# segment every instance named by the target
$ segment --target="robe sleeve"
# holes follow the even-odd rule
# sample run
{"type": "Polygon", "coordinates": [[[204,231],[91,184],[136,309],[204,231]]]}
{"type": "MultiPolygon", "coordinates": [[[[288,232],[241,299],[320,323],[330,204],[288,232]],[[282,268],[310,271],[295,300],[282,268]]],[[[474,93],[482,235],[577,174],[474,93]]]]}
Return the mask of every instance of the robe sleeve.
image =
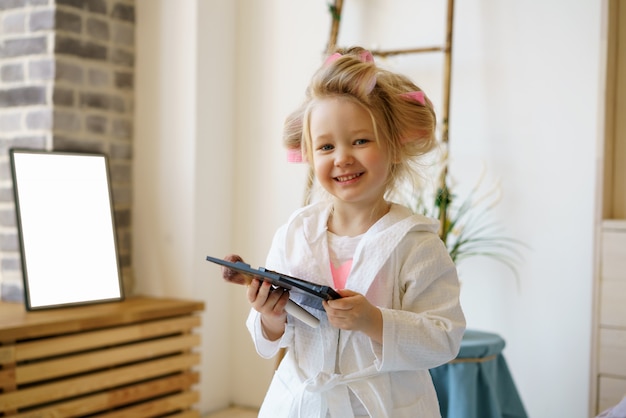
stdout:
{"type": "Polygon", "coordinates": [[[429,369],[453,359],[458,353],[465,328],[465,319],[460,305],[459,296],[460,289],[456,268],[445,247],[436,234],[420,233],[418,237],[413,234],[408,234],[407,239],[401,244],[402,250],[398,252],[399,256],[399,306],[381,309],[383,317],[383,332],[382,359],[380,355],[381,351],[377,349],[378,369],[385,371],[429,369]]]}
{"type": "Polygon", "coordinates": [[[260,321],[261,315],[253,309],[251,309],[246,323],[257,352],[262,358],[268,359],[273,357],[278,354],[279,349],[282,347],[286,347],[293,338],[293,325],[288,323],[286,324],[285,331],[282,337],[274,341],[268,340],[262,331],[262,327],[260,321]]]}
{"type": "MultiPolygon", "coordinates": [[[[287,347],[293,339],[293,326],[288,319],[283,336],[275,341],[271,341],[267,339],[263,332],[261,322],[261,315],[255,310],[251,308],[246,324],[251,336],[257,352],[260,356],[267,359],[276,355],[281,347],[287,347]]],[[[279,271],[284,270],[280,264],[284,252],[282,248],[281,239],[284,236],[286,228],[283,226],[277,230],[273,240],[272,245],[267,257],[266,264],[270,269],[279,271]]]]}

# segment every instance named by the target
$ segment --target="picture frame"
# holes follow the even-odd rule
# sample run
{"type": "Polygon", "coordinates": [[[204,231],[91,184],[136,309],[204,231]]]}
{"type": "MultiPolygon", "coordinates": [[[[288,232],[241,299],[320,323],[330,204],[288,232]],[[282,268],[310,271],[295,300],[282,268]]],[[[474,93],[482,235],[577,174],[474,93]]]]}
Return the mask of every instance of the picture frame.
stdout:
{"type": "Polygon", "coordinates": [[[124,300],[123,287],[118,256],[116,232],[107,155],[99,153],[66,152],[11,148],[9,152],[14,193],[26,309],[30,311],[52,308],[124,300]]]}

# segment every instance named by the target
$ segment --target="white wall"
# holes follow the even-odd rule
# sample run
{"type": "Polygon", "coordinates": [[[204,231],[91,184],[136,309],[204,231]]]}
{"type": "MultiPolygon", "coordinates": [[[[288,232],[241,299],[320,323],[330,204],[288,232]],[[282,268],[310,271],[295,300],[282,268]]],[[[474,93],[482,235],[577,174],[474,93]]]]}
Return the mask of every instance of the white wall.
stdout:
{"type": "MultiPolygon", "coordinates": [[[[259,405],[274,365],[256,357],[243,325],[247,311],[242,289],[221,283],[218,269],[203,262],[204,256],[239,252],[253,265],[262,265],[273,231],[301,203],[306,167],[287,164],[280,140],[283,118],[299,103],[306,83],[319,62],[331,28],[326,1],[269,1],[137,0],[137,114],[135,158],[134,264],[140,293],[203,299],[207,306],[203,327],[202,408],[205,412],[230,404],[259,405]]],[[[470,327],[498,332],[507,340],[505,354],[530,417],[587,417],[591,316],[592,250],[595,173],[601,45],[600,1],[532,0],[521,2],[466,0],[456,4],[450,137],[453,173],[461,188],[471,184],[484,160],[491,176],[501,181],[504,197],[493,213],[509,234],[529,244],[519,286],[505,268],[491,261],[476,259],[460,265],[463,303],[470,327]]],[[[384,48],[443,42],[444,2],[397,0],[392,4],[382,0],[346,1],[339,43],[384,48]]],[[[437,54],[385,60],[385,66],[407,73],[440,103],[442,60],[437,54]]]]}
{"type": "Polygon", "coordinates": [[[202,356],[201,407],[204,411],[227,405],[231,402],[230,378],[231,336],[229,323],[231,287],[218,279],[216,268],[210,268],[204,258],[210,254],[225,254],[231,247],[232,202],[234,185],[231,172],[234,148],[233,93],[235,82],[233,71],[235,60],[235,4],[228,1],[212,2],[189,0],[183,2],[168,0],[137,0],[137,32],[136,115],[134,161],[133,259],[137,293],[158,296],[198,299],[206,303],[202,329],[202,356]]]}

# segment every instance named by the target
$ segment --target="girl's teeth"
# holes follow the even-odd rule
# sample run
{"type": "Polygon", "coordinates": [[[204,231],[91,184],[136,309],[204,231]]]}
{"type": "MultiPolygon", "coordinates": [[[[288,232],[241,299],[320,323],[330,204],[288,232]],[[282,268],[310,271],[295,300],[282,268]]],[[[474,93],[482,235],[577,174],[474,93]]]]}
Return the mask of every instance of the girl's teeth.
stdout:
{"type": "Polygon", "coordinates": [[[359,176],[355,174],[356,175],[352,175],[343,177],[337,177],[338,180],[344,182],[344,181],[348,181],[357,177],[359,176]]]}

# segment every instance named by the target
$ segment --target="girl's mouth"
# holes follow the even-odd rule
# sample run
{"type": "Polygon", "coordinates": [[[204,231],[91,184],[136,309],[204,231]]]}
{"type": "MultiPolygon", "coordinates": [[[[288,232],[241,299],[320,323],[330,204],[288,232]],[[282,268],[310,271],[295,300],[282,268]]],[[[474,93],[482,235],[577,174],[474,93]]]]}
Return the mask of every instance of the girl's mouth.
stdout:
{"type": "Polygon", "coordinates": [[[353,174],[342,176],[334,177],[335,180],[339,182],[347,182],[356,178],[360,177],[363,173],[355,173],[357,174],[353,174]]]}

